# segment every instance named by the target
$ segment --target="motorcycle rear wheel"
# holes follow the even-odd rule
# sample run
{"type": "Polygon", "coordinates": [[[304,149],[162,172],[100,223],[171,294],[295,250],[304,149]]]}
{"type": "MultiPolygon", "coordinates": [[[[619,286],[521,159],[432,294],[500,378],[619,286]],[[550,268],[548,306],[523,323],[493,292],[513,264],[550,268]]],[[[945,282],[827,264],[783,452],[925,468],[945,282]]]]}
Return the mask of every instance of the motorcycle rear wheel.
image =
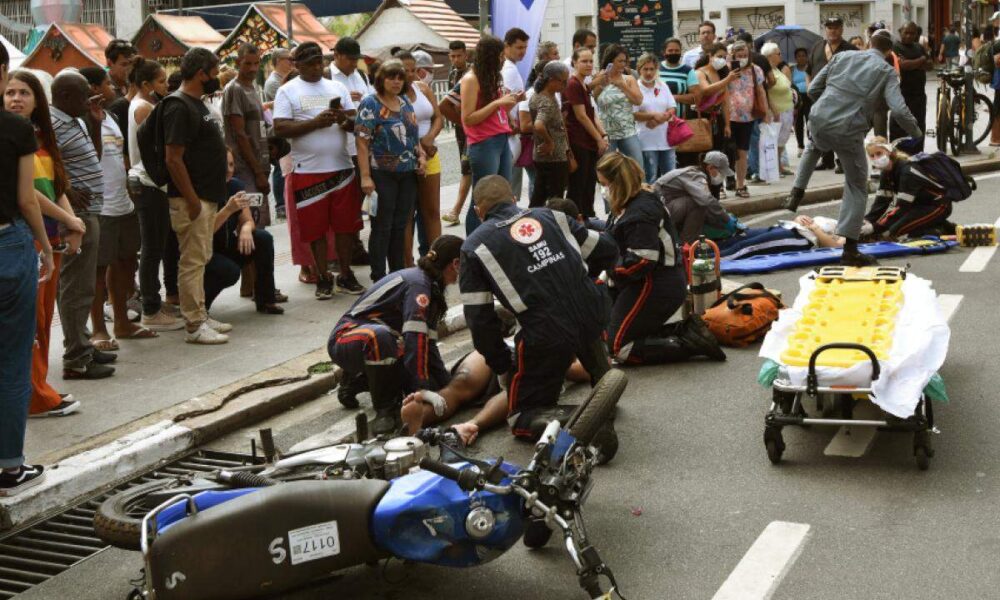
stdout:
{"type": "Polygon", "coordinates": [[[600,430],[612,420],[617,403],[626,387],[628,380],[624,372],[618,369],[610,369],[601,379],[593,389],[587,400],[578,406],[568,421],[566,427],[571,435],[581,444],[587,446],[591,445],[600,430]]]}
{"type": "MultiPolygon", "coordinates": [[[[145,500],[149,494],[165,489],[170,485],[178,483],[173,479],[162,479],[148,482],[114,494],[102,502],[95,515],[93,524],[97,536],[107,544],[120,548],[131,550],[140,550],[141,526],[143,516],[155,507],[146,505],[145,500]]],[[[177,493],[184,492],[180,486],[177,493]]]]}

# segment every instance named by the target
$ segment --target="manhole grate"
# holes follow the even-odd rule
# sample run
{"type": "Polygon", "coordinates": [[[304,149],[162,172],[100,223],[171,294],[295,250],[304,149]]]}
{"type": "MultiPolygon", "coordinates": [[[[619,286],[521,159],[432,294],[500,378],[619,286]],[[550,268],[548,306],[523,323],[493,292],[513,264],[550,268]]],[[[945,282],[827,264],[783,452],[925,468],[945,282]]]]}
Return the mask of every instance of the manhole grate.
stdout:
{"type": "Polygon", "coordinates": [[[250,464],[252,457],[246,454],[200,450],[137,477],[112,489],[83,501],[58,514],[0,537],[0,600],[9,599],[63,572],[107,547],[95,534],[92,521],[98,507],[110,495],[148,481],[183,474],[202,473],[250,464]]]}

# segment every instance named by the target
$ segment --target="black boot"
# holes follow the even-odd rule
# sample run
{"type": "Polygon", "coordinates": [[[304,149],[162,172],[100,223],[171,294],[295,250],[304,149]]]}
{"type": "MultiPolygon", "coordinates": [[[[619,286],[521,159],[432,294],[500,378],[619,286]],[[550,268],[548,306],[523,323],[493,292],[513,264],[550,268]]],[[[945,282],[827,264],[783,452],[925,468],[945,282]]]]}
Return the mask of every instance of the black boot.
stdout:
{"type": "Polygon", "coordinates": [[[352,374],[345,373],[338,387],[338,400],[345,408],[352,409],[357,409],[359,404],[356,395],[368,390],[367,381],[364,373],[352,374]]]}
{"type": "Polygon", "coordinates": [[[805,191],[800,188],[793,187],[783,205],[783,208],[792,212],[796,212],[804,197],[805,191]]]}
{"type": "Polygon", "coordinates": [[[657,364],[683,362],[694,356],[678,336],[670,336],[666,337],[649,337],[632,342],[633,346],[629,354],[634,356],[644,364],[657,364]]]}
{"type": "Polygon", "coordinates": [[[859,267],[876,266],[879,264],[875,257],[863,254],[858,248],[858,242],[847,237],[842,252],[842,256],[840,264],[846,266],[859,267]]]}
{"type": "Polygon", "coordinates": [[[372,401],[376,416],[371,429],[375,435],[391,434],[397,432],[402,426],[400,411],[402,400],[402,380],[401,365],[396,364],[384,365],[377,365],[365,364],[365,372],[372,401]]]}
{"type": "Polygon", "coordinates": [[[699,315],[692,315],[683,321],[678,332],[678,337],[694,356],[705,356],[716,361],[726,361],[726,356],[717,339],[704,322],[699,315]]]}

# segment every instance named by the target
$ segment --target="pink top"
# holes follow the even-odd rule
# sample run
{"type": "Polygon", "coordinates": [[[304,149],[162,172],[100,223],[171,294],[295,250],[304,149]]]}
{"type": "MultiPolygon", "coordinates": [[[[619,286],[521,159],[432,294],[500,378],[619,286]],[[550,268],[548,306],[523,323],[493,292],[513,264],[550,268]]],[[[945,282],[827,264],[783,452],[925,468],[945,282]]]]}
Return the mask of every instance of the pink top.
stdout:
{"type": "MultiPolygon", "coordinates": [[[[478,124],[474,125],[470,125],[463,120],[463,127],[468,144],[470,145],[481,142],[496,135],[501,134],[510,135],[512,130],[509,124],[507,112],[501,108],[478,124]]],[[[481,100],[477,100],[477,110],[482,107],[481,100]]],[[[499,95],[503,91],[498,91],[499,95]]]]}

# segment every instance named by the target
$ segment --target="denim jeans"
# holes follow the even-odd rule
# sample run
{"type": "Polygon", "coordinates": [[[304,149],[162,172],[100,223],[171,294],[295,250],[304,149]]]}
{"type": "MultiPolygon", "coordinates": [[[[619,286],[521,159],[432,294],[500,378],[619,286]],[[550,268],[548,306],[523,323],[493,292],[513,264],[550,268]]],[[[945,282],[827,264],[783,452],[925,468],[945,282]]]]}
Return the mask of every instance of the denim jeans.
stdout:
{"type": "Polygon", "coordinates": [[[746,176],[749,177],[759,173],[759,151],[760,129],[761,120],[754,120],[750,141],[750,147],[748,151],[748,164],[746,176]]]}
{"type": "Polygon", "coordinates": [[[38,284],[38,259],[29,229],[23,221],[19,220],[0,229],[0,383],[0,468],[14,468],[24,463],[23,448],[28,410],[31,397],[31,365],[36,323],[35,313],[38,284]]]}
{"type": "Polygon", "coordinates": [[[205,269],[205,304],[207,309],[211,308],[213,302],[224,289],[234,285],[239,281],[242,267],[250,262],[255,266],[254,289],[254,300],[258,308],[275,302],[274,264],[274,244],[272,235],[266,230],[254,230],[252,234],[254,249],[250,255],[241,254],[235,245],[222,251],[213,249],[213,254],[205,269]]]}
{"type": "Polygon", "coordinates": [[[409,219],[414,213],[417,197],[417,183],[415,171],[396,172],[373,169],[371,175],[378,195],[377,214],[371,218],[371,232],[369,240],[369,249],[372,282],[376,282],[386,275],[386,263],[388,260],[389,272],[400,270],[404,265],[404,240],[406,228],[409,219]]]}
{"type": "Polygon", "coordinates": [[[609,148],[610,150],[619,152],[635,160],[639,165],[643,165],[643,154],[639,140],[637,135],[633,135],[626,138],[615,140],[609,140],[609,148]]]}
{"type": "MultiPolygon", "coordinates": [[[[498,134],[480,142],[468,146],[468,156],[472,174],[472,183],[473,189],[478,181],[484,177],[491,175],[499,175],[510,181],[512,168],[512,159],[506,134],[498,134]]],[[[466,217],[466,234],[470,234],[479,226],[480,221],[474,210],[474,202],[470,202],[466,217]]]]}
{"type": "Polygon", "coordinates": [[[666,150],[643,151],[643,165],[646,178],[646,182],[651,184],[661,176],[676,168],[676,152],[673,148],[666,150]]]}

